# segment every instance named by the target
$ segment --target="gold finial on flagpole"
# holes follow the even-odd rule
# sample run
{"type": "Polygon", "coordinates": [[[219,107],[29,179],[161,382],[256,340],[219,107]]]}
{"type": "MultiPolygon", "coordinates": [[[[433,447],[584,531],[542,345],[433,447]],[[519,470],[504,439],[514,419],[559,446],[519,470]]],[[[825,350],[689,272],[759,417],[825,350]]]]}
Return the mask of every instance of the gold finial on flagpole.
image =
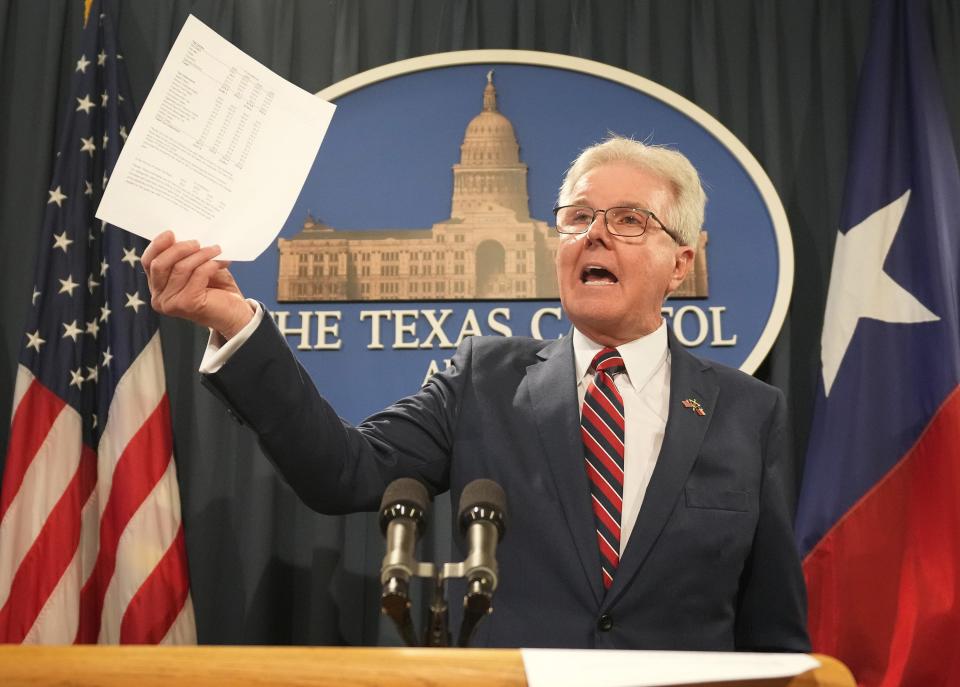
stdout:
{"type": "Polygon", "coordinates": [[[84,27],[86,26],[91,8],[93,0],[84,0],[84,27]]]}

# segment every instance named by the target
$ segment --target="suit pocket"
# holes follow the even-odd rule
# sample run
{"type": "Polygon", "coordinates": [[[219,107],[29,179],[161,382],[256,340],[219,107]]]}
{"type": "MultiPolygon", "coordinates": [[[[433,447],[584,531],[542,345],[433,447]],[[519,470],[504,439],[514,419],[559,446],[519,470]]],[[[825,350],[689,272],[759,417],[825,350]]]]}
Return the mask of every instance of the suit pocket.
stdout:
{"type": "Polygon", "coordinates": [[[747,491],[727,491],[685,487],[685,499],[687,507],[691,508],[724,510],[728,511],[749,512],[750,495],[747,491]]]}

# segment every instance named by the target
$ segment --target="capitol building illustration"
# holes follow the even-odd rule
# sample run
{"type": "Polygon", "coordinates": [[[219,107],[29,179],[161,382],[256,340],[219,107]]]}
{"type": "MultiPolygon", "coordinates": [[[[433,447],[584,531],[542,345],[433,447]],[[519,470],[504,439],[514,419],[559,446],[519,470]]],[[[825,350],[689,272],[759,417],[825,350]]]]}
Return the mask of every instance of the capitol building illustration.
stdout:
{"type": "MultiPolygon", "coordinates": [[[[559,237],[549,223],[530,217],[526,165],[520,160],[519,147],[511,122],[497,110],[497,96],[490,71],[484,91],[482,110],[467,126],[461,147],[460,162],[453,165],[453,191],[450,217],[424,229],[337,230],[308,215],[301,231],[290,239],[278,239],[279,257],[278,302],[356,301],[553,299],[559,297],[554,264],[559,237]]],[[[674,297],[703,297],[707,296],[706,235],[703,231],[694,267],[674,297]]]]}

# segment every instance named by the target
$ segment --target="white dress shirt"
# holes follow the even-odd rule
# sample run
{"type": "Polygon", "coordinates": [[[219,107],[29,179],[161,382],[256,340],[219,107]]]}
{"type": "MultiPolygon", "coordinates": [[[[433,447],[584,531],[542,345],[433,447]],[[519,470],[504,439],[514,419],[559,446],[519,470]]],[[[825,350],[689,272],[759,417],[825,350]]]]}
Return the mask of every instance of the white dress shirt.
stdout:
{"type": "MultiPolygon", "coordinates": [[[[620,550],[622,554],[636,521],[662,445],[668,413],[670,389],[670,358],[667,343],[666,325],[663,321],[657,330],[641,338],[616,347],[626,366],[626,372],[614,376],[614,383],[623,400],[625,423],[624,450],[624,486],[622,504],[620,550]]],[[[578,394],[581,412],[586,391],[594,376],[588,373],[592,360],[603,347],[574,329],[573,338],[578,394]]]]}
{"type": "Polygon", "coordinates": [[[228,341],[223,338],[219,333],[211,329],[207,345],[198,371],[204,374],[212,374],[217,372],[254,332],[261,322],[264,315],[264,310],[258,301],[251,299],[245,299],[254,308],[255,312],[254,316],[249,323],[228,341]]]}
{"type": "MultiPolygon", "coordinates": [[[[662,322],[660,327],[649,335],[617,347],[627,371],[615,377],[615,384],[623,399],[625,420],[625,460],[620,547],[621,556],[633,529],[663,441],[668,412],[669,400],[670,359],[667,344],[666,325],[662,322]]],[[[199,369],[201,373],[210,374],[217,372],[252,334],[263,318],[265,312],[257,301],[247,300],[257,311],[249,324],[228,341],[212,330],[199,369]]],[[[592,378],[588,371],[593,358],[602,347],[574,328],[573,341],[579,405],[582,409],[584,396],[592,378]]]]}

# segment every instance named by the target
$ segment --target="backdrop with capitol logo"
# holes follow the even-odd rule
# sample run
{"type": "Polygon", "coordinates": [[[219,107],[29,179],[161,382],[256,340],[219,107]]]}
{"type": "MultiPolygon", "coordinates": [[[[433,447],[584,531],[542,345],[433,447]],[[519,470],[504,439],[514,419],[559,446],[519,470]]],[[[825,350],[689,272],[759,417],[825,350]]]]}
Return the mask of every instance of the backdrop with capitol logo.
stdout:
{"type": "Polygon", "coordinates": [[[760,165],[727,129],[694,104],[655,83],[596,62],[550,54],[522,51],[468,51],[411,59],[359,74],[318,93],[339,106],[321,151],[276,245],[253,263],[233,265],[243,292],[264,301],[316,382],[341,415],[354,422],[414,390],[447,362],[463,337],[478,334],[557,338],[571,328],[559,306],[554,260],[558,240],[552,210],[564,171],[581,149],[614,133],[681,150],[700,171],[710,200],[694,269],[662,311],[679,340],[700,355],[752,372],[770,349],[785,315],[793,277],[793,252],[784,209],[760,165]],[[347,385],[347,376],[358,376],[368,384],[347,385]]]}

